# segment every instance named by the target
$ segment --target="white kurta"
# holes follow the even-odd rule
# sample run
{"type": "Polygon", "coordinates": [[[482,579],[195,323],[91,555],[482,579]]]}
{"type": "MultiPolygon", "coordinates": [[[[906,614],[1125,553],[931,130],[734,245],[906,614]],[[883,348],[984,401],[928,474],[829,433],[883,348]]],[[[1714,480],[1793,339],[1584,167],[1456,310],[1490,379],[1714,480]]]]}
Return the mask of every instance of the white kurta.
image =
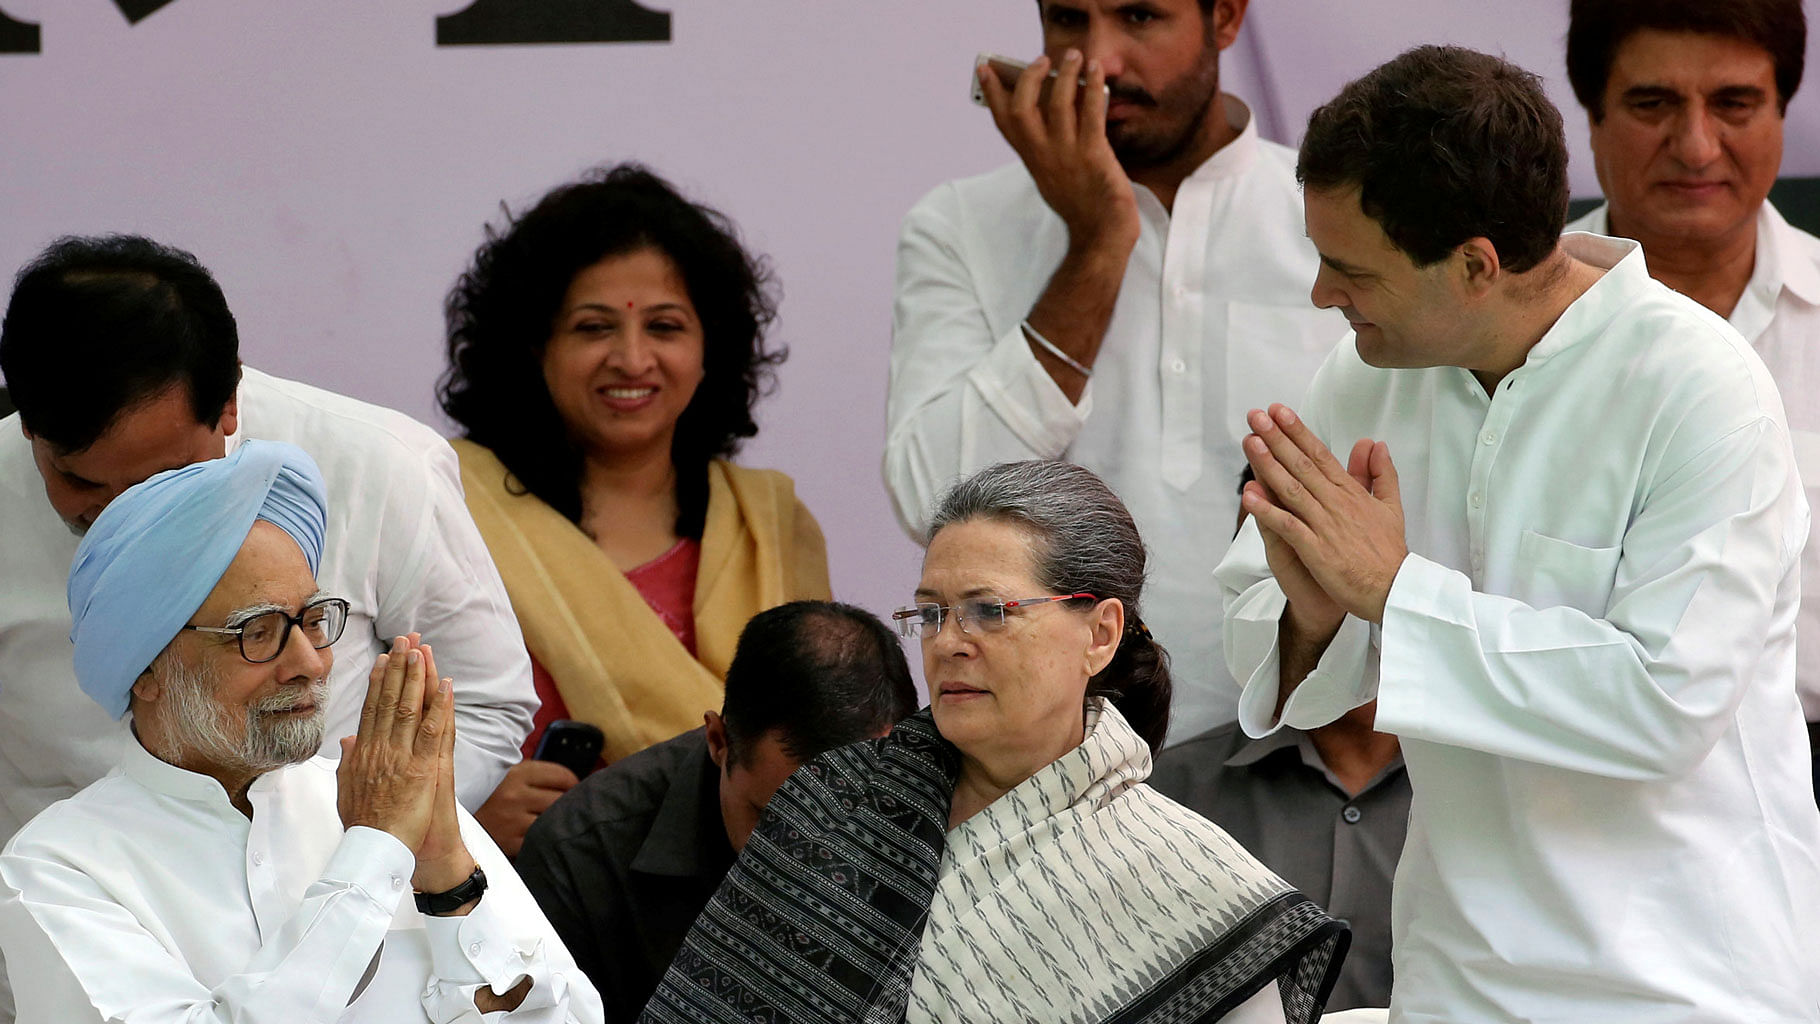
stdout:
{"type": "MultiPolygon", "coordinates": [[[[441,437],[405,415],[246,368],[240,391],[240,430],[229,445],[244,437],[290,442],[308,451],[321,467],[328,491],[327,539],[319,580],[323,590],[351,601],[349,622],[335,652],[324,754],[339,757],[338,737],[354,734],[373,659],[397,635],[417,630],[435,647],[438,669],[454,679],[457,723],[456,777],[462,803],[477,808],[518,756],[537,704],[524,645],[501,580],[466,509],[454,452],[441,437]]],[[[45,807],[98,779],[114,765],[128,742],[125,728],[81,692],[74,677],[66,585],[78,539],[54,513],[16,415],[0,421],[0,647],[0,842],[45,807]]]]}
{"type": "Polygon", "coordinates": [[[339,824],[334,763],[319,758],[259,777],[248,792],[253,818],[240,814],[216,780],[163,763],[134,742],[127,746],[117,771],[34,819],[0,854],[0,934],[22,1021],[68,1024],[109,1021],[262,1024],[479,1022],[472,995],[481,983],[502,992],[527,975],[534,983],[520,1009],[491,1019],[528,1024],[600,1021],[600,1000],[499,850],[463,810],[463,840],[488,875],[489,889],[466,917],[424,917],[411,900],[412,852],[387,832],[339,824]]]}
{"type": "Polygon", "coordinates": [[[1318,258],[1305,232],[1293,150],[1260,139],[1249,110],[1229,98],[1227,115],[1243,131],[1184,181],[1169,212],[1148,189],[1136,188],[1142,228],[1091,380],[1078,405],[1072,404],[1032,355],[1019,327],[1064,256],[1067,228],[1044,202],[1021,163],[938,187],[908,213],[900,237],[884,475],[904,526],[920,542],[932,503],[956,480],[997,462],[1063,457],[1093,470],[1116,491],[1132,513],[1153,557],[1145,611],[1146,622],[1172,655],[1176,689],[1170,737],[1185,738],[1234,719],[1237,691],[1219,656],[1218,592],[1210,577],[1234,529],[1247,409],[1299,399],[1312,373],[1346,328],[1340,316],[1309,304],[1318,258]]]}
{"type": "MultiPolygon", "coordinates": [[[[1728,320],[1763,359],[1782,396],[1797,463],[1810,508],[1820,507],[1820,239],[1791,226],[1767,200],[1758,214],[1755,264],[1750,281],[1728,320]]],[[[1797,621],[1797,684],[1807,721],[1820,721],[1820,516],[1815,517],[1803,557],[1802,572],[1804,598],[1797,621]]],[[[1608,206],[1602,205],[1567,226],[1569,230],[1606,234],[1608,206]]]]}
{"type": "MultiPolygon", "coordinates": [[[[1351,618],[1284,708],[1283,724],[1309,729],[1376,695],[1378,728],[1399,735],[1414,791],[1411,822],[1393,893],[1393,1022],[1521,1021],[1814,1022],[1820,999],[1820,826],[1793,677],[1799,558],[1809,522],[1773,380],[1740,336],[1716,316],[1650,279],[1635,243],[1571,234],[1562,245],[1584,261],[1609,269],[1489,396],[1463,368],[1380,370],[1363,364],[1349,340],[1323,365],[1300,411],[1329,446],[1344,452],[1360,436],[1386,441],[1400,478],[1410,554],[1397,575],[1380,629],[1351,618]]],[[[1252,736],[1270,733],[1278,689],[1277,624],[1285,599],[1268,572],[1256,526],[1247,526],[1217,573],[1228,595],[1227,643],[1234,674],[1245,682],[1240,721],[1252,736]]]]}

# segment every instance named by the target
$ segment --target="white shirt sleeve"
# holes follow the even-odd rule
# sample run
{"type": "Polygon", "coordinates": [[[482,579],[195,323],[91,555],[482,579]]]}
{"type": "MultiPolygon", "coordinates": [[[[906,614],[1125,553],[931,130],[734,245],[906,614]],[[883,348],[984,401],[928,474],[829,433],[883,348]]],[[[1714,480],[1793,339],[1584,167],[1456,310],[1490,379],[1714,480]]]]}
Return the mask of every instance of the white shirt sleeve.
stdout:
{"type": "Polygon", "coordinates": [[[123,907],[102,882],[63,863],[8,854],[0,863],[0,935],[10,976],[31,979],[27,985],[14,984],[20,1020],[66,1023],[131,1020],[137,1024],[331,1024],[339,1020],[380,949],[414,866],[413,855],[397,839],[381,831],[356,826],[348,830],[317,882],[309,886],[295,914],[265,944],[249,953],[245,968],[211,990],[200,983],[165,939],[123,907]]]}
{"type": "Polygon", "coordinates": [[[381,641],[416,630],[435,650],[438,672],[453,679],[457,728],[456,773],[458,799],[471,810],[487,800],[510,766],[518,763],[538,705],[525,646],[502,581],[465,506],[456,455],[443,443],[430,452],[414,486],[397,485],[384,497],[382,561],[374,629],[381,641]]]}
{"type": "MultiPolygon", "coordinates": [[[[1241,728],[1254,739],[1268,735],[1283,727],[1307,730],[1331,723],[1350,710],[1375,698],[1378,684],[1377,630],[1364,620],[1348,615],[1312,670],[1284,704],[1280,721],[1276,709],[1280,687],[1279,623],[1288,600],[1270,570],[1256,519],[1247,516],[1214,574],[1222,602],[1222,648],[1230,671],[1241,688],[1238,718],[1241,728]]],[[[1325,367],[1317,376],[1300,411],[1309,429],[1330,442],[1335,441],[1324,423],[1326,404],[1322,390],[1325,367]]]]}
{"type": "Polygon", "coordinates": [[[1276,715],[1280,683],[1279,622],[1287,600],[1269,570],[1256,522],[1248,518],[1214,575],[1223,595],[1223,640],[1228,666],[1241,686],[1238,719],[1242,729],[1253,738],[1268,736],[1284,726],[1306,730],[1324,725],[1376,697],[1378,660],[1373,630],[1366,621],[1348,615],[1318,662],[1285,704],[1280,721],[1276,715]]]}
{"type": "Polygon", "coordinates": [[[1070,402],[1032,353],[1017,322],[995,333],[982,304],[977,279],[966,263],[960,229],[942,203],[952,189],[946,186],[912,209],[906,218],[899,245],[884,474],[902,523],[919,540],[931,506],[947,486],[978,469],[998,462],[1059,457],[1073,441],[1091,411],[1091,383],[1078,404],[1070,402]]]}
{"type": "Polygon", "coordinates": [[[423,993],[423,1009],[434,1024],[480,1024],[481,1020],[518,1024],[601,1024],[604,1012],[597,992],[575,963],[516,872],[471,815],[463,813],[461,825],[465,843],[488,875],[489,889],[470,913],[461,917],[423,917],[430,956],[431,977],[423,993]],[[519,1007],[513,1011],[481,1015],[473,997],[482,984],[501,995],[528,977],[533,983],[519,1007]]]}
{"type": "Polygon", "coordinates": [[[1764,655],[1762,638],[1772,634],[1778,587],[1794,568],[1796,547],[1807,531],[1780,429],[1770,420],[1757,420],[1730,431],[1654,482],[1617,549],[1582,549],[1552,539],[1532,552],[1532,560],[1557,559],[1563,604],[1538,608],[1507,597],[1474,592],[1469,577],[1416,555],[1408,556],[1391,589],[1382,630],[1377,722],[1381,731],[1611,778],[1653,781],[1680,776],[1701,760],[1729,727],[1764,655]],[[1603,619],[1581,611],[1571,599],[1578,580],[1611,578],[1603,557],[1616,560],[1615,577],[1603,619]]]}

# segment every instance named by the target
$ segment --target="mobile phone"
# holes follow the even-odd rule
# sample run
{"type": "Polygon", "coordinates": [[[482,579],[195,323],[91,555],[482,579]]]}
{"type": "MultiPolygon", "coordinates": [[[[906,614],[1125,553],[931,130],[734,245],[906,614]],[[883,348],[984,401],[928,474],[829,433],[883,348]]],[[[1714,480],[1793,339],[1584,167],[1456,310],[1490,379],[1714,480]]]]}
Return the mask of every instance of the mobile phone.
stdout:
{"type": "MultiPolygon", "coordinates": [[[[1008,91],[1014,88],[1020,76],[1029,67],[1029,63],[1000,55],[981,52],[976,58],[971,83],[971,100],[975,104],[983,107],[987,106],[986,96],[978,77],[978,68],[990,67],[1008,91]]],[[[1051,69],[1039,93],[1038,105],[1047,103],[1054,82],[1060,73],[1051,69]]],[[[1086,79],[1082,77],[1076,80],[1083,89],[1086,85],[1086,79]]]]}
{"type": "Polygon", "coordinates": [[[562,719],[553,722],[547,727],[536,748],[534,759],[556,763],[568,768],[579,778],[584,778],[596,769],[604,743],[604,732],[592,724],[576,720],[562,719]]]}

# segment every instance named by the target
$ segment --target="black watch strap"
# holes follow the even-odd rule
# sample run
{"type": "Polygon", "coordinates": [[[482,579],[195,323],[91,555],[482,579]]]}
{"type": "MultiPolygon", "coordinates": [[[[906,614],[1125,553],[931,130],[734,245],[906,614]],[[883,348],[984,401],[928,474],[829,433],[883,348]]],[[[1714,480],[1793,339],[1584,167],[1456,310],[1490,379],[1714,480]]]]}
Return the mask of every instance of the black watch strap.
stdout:
{"type": "Polygon", "coordinates": [[[445,915],[480,897],[487,889],[487,878],[483,869],[477,865],[467,879],[453,888],[439,893],[415,892],[415,904],[420,913],[434,916],[445,915]]]}

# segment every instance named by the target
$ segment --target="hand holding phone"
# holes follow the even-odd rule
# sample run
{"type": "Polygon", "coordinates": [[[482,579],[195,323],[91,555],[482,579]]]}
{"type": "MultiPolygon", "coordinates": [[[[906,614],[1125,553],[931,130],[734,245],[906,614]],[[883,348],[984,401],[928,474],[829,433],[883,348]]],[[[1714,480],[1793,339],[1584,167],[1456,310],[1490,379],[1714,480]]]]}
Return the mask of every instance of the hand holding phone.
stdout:
{"type": "Polygon", "coordinates": [[[1068,225],[1071,245],[1122,261],[1128,257],[1142,229],[1131,181],[1110,144],[1107,119],[1110,97],[1103,66],[1070,47],[1050,71],[1047,56],[1030,65],[989,54],[981,54],[975,65],[975,96],[990,109],[996,126],[1025,166],[1044,201],[1068,225]]]}
{"type": "Polygon", "coordinates": [[[604,745],[604,734],[598,727],[582,721],[563,719],[550,723],[540,740],[533,756],[534,760],[549,761],[567,767],[578,779],[585,778],[595,769],[604,745]]]}
{"type": "MultiPolygon", "coordinates": [[[[1028,69],[1029,63],[1000,55],[981,52],[976,58],[971,86],[971,101],[982,108],[989,106],[979,75],[979,69],[988,68],[996,75],[1007,92],[1013,90],[1024,71],[1028,69]]],[[[1037,100],[1039,106],[1046,105],[1059,72],[1052,69],[1048,74],[1037,100]]],[[[1078,86],[1084,90],[1087,86],[1086,77],[1078,77],[1078,86]]]]}

